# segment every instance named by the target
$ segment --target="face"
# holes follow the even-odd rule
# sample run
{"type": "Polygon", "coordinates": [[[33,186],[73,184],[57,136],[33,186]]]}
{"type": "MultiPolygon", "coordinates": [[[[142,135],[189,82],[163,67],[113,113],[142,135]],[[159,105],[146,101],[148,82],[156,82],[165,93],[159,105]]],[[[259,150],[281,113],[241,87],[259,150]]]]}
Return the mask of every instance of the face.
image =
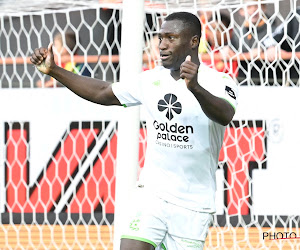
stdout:
{"type": "Polygon", "coordinates": [[[187,55],[189,55],[191,51],[191,36],[188,31],[180,20],[173,20],[171,21],[165,21],[162,25],[160,31],[158,35],[159,40],[159,44],[160,58],[164,67],[173,70],[179,70],[180,66],[184,61],[187,55]]]}

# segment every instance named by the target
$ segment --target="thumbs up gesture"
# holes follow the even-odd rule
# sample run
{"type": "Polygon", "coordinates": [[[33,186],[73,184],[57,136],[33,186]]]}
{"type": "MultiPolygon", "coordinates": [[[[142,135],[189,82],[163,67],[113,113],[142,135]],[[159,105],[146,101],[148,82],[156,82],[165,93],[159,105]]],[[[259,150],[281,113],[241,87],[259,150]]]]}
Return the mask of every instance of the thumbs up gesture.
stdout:
{"type": "Polygon", "coordinates": [[[185,80],[185,82],[187,86],[187,88],[191,88],[197,84],[198,84],[197,80],[198,72],[199,65],[196,64],[191,61],[191,57],[192,56],[188,55],[183,63],[181,64],[180,69],[180,77],[185,80]]]}
{"type": "Polygon", "coordinates": [[[52,68],[56,65],[54,61],[53,47],[53,43],[50,43],[47,49],[42,47],[40,48],[35,49],[34,52],[31,57],[30,60],[36,67],[39,71],[45,74],[49,74],[52,68]]]}

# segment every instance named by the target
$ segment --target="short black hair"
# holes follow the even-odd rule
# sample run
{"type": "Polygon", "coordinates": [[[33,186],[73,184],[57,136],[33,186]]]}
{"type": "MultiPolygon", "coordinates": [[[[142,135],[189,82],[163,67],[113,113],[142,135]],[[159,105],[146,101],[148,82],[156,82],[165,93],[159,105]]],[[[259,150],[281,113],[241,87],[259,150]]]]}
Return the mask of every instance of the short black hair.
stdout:
{"type": "Polygon", "coordinates": [[[179,20],[183,22],[185,26],[187,26],[192,35],[192,36],[197,35],[200,39],[201,35],[201,24],[199,18],[195,15],[191,13],[187,12],[174,12],[166,17],[165,20],[166,21],[179,20]]]}

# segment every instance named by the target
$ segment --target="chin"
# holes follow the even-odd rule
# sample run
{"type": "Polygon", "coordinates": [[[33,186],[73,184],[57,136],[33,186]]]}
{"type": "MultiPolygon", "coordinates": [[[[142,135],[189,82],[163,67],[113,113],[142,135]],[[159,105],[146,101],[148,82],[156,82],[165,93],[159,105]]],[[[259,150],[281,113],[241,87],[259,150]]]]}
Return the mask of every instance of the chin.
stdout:
{"type": "Polygon", "coordinates": [[[174,66],[165,62],[162,62],[162,66],[168,69],[172,69],[173,67],[174,66]]]}

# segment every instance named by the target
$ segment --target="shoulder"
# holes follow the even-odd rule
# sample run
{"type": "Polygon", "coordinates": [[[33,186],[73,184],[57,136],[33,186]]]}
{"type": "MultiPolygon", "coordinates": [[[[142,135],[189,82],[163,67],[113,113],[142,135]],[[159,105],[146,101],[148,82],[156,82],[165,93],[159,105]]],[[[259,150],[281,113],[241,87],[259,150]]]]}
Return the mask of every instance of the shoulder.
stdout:
{"type": "Polygon", "coordinates": [[[158,66],[153,69],[148,70],[141,72],[140,76],[142,81],[152,81],[154,79],[158,80],[159,79],[164,76],[167,72],[167,69],[162,66],[158,66]]]}
{"type": "Polygon", "coordinates": [[[156,66],[155,68],[147,70],[142,72],[141,74],[146,75],[151,75],[160,74],[166,71],[167,69],[162,66],[156,66]]]}
{"type": "Polygon", "coordinates": [[[215,79],[221,78],[223,75],[227,75],[223,73],[218,71],[217,70],[206,65],[202,63],[201,63],[199,67],[198,74],[198,79],[199,77],[202,78],[215,79]]]}
{"type": "Polygon", "coordinates": [[[212,88],[215,86],[215,87],[227,85],[233,86],[237,86],[236,82],[235,82],[229,74],[222,72],[220,72],[203,64],[201,64],[199,68],[198,77],[199,84],[205,88],[211,89],[212,88]]]}
{"type": "Polygon", "coordinates": [[[219,72],[204,65],[200,69],[200,71],[198,75],[198,81],[201,86],[209,92],[215,96],[228,101],[235,110],[238,102],[238,86],[236,82],[231,78],[231,76],[225,73],[221,72],[219,72]],[[199,77],[200,74],[200,79],[199,77]]]}

